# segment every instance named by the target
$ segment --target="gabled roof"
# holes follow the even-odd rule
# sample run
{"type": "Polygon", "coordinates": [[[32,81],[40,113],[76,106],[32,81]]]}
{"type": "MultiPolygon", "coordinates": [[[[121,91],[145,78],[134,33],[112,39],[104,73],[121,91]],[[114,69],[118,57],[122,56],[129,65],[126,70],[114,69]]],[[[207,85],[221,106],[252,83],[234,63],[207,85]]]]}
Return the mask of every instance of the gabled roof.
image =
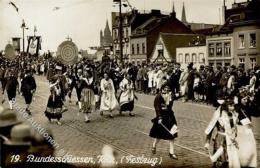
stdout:
{"type": "MultiPolygon", "coordinates": [[[[165,47],[169,54],[171,58],[171,59],[175,60],[176,52],[176,48],[183,47],[188,47],[191,41],[199,35],[193,34],[180,34],[164,33],[160,33],[159,37],[157,41],[158,44],[161,38],[163,42],[165,46],[165,47]]],[[[154,50],[153,53],[155,52],[154,50]]]]}

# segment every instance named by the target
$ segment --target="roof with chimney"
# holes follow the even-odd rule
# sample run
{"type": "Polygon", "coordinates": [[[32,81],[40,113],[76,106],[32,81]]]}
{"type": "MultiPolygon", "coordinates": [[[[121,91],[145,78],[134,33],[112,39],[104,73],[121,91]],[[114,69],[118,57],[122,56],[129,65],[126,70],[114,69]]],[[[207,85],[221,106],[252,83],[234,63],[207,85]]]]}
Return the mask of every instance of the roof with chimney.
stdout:
{"type": "MultiPolygon", "coordinates": [[[[122,13],[122,18],[127,18],[128,22],[127,25],[131,25],[131,29],[133,30],[147,21],[152,18],[159,18],[167,16],[167,15],[162,14],[160,10],[156,10],[152,9],[150,13],[141,13],[137,10],[134,10],[130,12],[126,13],[122,13]]],[[[115,28],[119,27],[119,13],[117,12],[113,12],[112,15],[112,22],[113,28],[115,28]]],[[[125,22],[124,24],[126,25],[125,22]]]]}
{"type": "Polygon", "coordinates": [[[217,28],[213,29],[214,30],[210,33],[208,34],[215,34],[232,33],[234,28],[240,26],[256,25],[260,25],[260,0],[247,0],[246,2],[234,3],[232,6],[232,8],[228,9],[225,10],[225,24],[217,28]]]}

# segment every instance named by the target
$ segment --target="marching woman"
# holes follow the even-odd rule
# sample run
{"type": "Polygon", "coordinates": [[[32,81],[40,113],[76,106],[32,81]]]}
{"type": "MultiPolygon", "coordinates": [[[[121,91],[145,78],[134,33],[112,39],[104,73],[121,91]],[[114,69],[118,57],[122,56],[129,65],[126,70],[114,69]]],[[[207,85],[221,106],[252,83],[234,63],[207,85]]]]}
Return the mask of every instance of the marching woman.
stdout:
{"type": "Polygon", "coordinates": [[[174,148],[174,141],[177,136],[177,132],[178,132],[176,119],[172,110],[173,102],[173,98],[172,93],[168,84],[163,84],[161,88],[161,92],[159,92],[155,98],[154,102],[154,106],[156,114],[156,118],[152,119],[153,125],[150,131],[150,137],[154,138],[154,141],[152,147],[152,153],[155,154],[156,152],[156,147],[159,141],[162,140],[168,140],[170,145],[169,154],[170,158],[175,159],[177,159],[177,156],[175,155],[174,148]]]}
{"type": "Polygon", "coordinates": [[[93,77],[90,71],[85,71],[84,70],[83,75],[80,80],[81,95],[80,102],[82,106],[81,110],[80,111],[84,113],[85,117],[85,121],[86,123],[90,122],[89,115],[89,113],[93,112],[95,109],[95,104],[96,102],[94,93],[93,88],[94,90],[94,83],[93,77]]]}
{"type": "Polygon", "coordinates": [[[36,83],[34,77],[32,76],[32,72],[30,70],[26,70],[25,75],[21,83],[21,92],[24,97],[26,105],[26,111],[30,116],[31,114],[31,113],[29,109],[30,105],[32,101],[33,95],[35,93],[36,89],[36,83]]]}
{"type": "Polygon", "coordinates": [[[257,154],[256,141],[253,133],[252,128],[251,116],[255,116],[254,111],[252,108],[252,97],[251,88],[247,89],[244,89],[240,90],[239,96],[236,103],[236,111],[238,114],[237,136],[236,141],[237,139],[238,146],[238,150],[240,162],[241,167],[247,167],[256,168],[257,166],[257,154]]]}
{"type": "Polygon", "coordinates": [[[120,113],[121,115],[123,111],[129,111],[129,115],[131,116],[135,116],[132,112],[134,108],[134,85],[132,79],[131,81],[131,76],[128,74],[126,74],[124,79],[120,82],[120,88],[121,92],[119,96],[120,113]]]}
{"type": "Polygon", "coordinates": [[[217,100],[220,105],[220,106],[215,112],[208,126],[205,131],[206,136],[207,135],[205,147],[207,149],[209,149],[209,145],[212,138],[213,142],[213,155],[210,154],[210,158],[213,163],[214,167],[233,168],[240,168],[239,152],[238,150],[239,148],[238,143],[236,139],[237,135],[237,126],[238,116],[236,112],[235,111],[234,104],[234,100],[232,99],[225,98],[225,100],[217,100]]]}
{"type": "Polygon", "coordinates": [[[113,113],[112,115],[113,110],[114,110],[118,107],[118,103],[115,95],[115,91],[114,87],[113,82],[109,77],[107,72],[104,73],[104,78],[102,79],[100,83],[101,95],[100,113],[102,115],[103,115],[103,111],[109,111],[110,113],[109,117],[112,118],[113,118],[113,113]]]}
{"type": "Polygon", "coordinates": [[[52,119],[57,119],[57,124],[60,125],[61,125],[60,119],[62,118],[62,113],[63,113],[62,109],[63,103],[61,95],[61,89],[59,85],[60,81],[57,77],[54,76],[50,81],[50,90],[51,94],[48,100],[47,107],[45,112],[45,116],[49,119],[50,123],[52,119]]]}

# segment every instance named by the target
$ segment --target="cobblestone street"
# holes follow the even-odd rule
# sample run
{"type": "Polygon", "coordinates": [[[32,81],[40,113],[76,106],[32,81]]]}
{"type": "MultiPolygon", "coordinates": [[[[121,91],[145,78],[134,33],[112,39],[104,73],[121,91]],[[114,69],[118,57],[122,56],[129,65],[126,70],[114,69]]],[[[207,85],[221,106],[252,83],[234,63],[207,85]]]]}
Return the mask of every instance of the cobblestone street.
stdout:
{"type": "MultiPolygon", "coordinates": [[[[51,128],[55,139],[62,149],[74,156],[85,157],[98,157],[101,153],[102,148],[106,143],[115,149],[117,161],[120,162],[123,157],[131,155],[152,158],[156,157],[163,160],[160,166],[165,167],[197,167],[195,168],[211,167],[211,163],[207,152],[204,148],[204,142],[205,138],[204,131],[212,115],[214,108],[203,104],[185,103],[178,101],[174,103],[174,110],[178,124],[179,130],[178,137],[175,143],[175,150],[178,160],[171,160],[168,155],[168,150],[169,146],[166,141],[159,143],[156,155],[151,154],[151,149],[153,140],[149,137],[149,132],[152,125],[151,119],[156,115],[153,108],[153,103],[154,97],[150,95],[145,95],[137,94],[139,100],[135,102],[135,107],[134,111],[137,116],[131,117],[127,114],[120,116],[117,111],[114,113],[115,117],[111,120],[105,113],[103,117],[97,112],[91,114],[91,123],[84,123],[84,117],[82,113],[78,113],[78,109],[75,103],[75,95],[72,105],[66,104],[68,108],[68,112],[64,113],[61,127],[54,122],[50,123],[44,115],[44,111],[46,107],[49,92],[47,80],[43,77],[36,77],[37,81],[37,92],[31,108],[33,118],[44,127],[51,128]]],[[[260,150],[260,119],[253,119],[255,136],[257,141],[258,154],[260,150]]],[[[23,107],[25,102],[19,94],[18,99],[18,104],[23,107]]],[[[56,155],[59,156],[61,154],[57,151],[56,155]]],[[[3,105],[7,106],[7,102],[3,105]]],[[[152,166],[147,164],[147,167],[152,166]]],[[[258,162],[260,159],[258,155],[258,162]]],[[[138,166],[133,164],[132,166],[138,166]]]]}

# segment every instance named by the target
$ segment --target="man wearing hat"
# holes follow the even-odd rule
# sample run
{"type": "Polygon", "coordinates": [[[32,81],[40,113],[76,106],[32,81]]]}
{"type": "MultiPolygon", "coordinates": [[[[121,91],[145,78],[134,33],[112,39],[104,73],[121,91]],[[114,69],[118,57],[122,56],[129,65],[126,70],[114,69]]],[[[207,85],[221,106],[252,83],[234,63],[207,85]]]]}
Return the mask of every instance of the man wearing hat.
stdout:
{"type": "Polygon", "coordinates": [[[8,109],[4,109],[4,107],[2,106],[0,106],[0,166],[3,165],[3,157],[1,156],[4,156],[3,148],[3,144],[6,139],[10,137],[10,134],[12,127],[20,123],[22,123],[17,120],[17,117],[14,111],[8,109]]]}
{"type": "Polygon", "coordinates": [[[25,75],[21,83],[21,91],[24,97],[26,105],[26,111],[30,116],[31,114],[31,113],[29,109],[30,105],[32,101],[33,95],[35,93],[36,89],[36,83],[34,77],[32,76],[32,72],[30,70],[26,70],[25,75]]]}
{"type": "Polygon", "coordinates": [[[6,138],[3,144],[4,160],[4,166],[10,165],[17,162],[16,159],[17,158],[11,158],[15,155],[14,154],[19,157],[19,162],[26,162],[28,154],[28,150],[31,144],[31,129],[29,125],[25,124],[21,123],[23,124],[14,125],[16,126],[12,127],[10,134],[10,138],[6,138]]]}

